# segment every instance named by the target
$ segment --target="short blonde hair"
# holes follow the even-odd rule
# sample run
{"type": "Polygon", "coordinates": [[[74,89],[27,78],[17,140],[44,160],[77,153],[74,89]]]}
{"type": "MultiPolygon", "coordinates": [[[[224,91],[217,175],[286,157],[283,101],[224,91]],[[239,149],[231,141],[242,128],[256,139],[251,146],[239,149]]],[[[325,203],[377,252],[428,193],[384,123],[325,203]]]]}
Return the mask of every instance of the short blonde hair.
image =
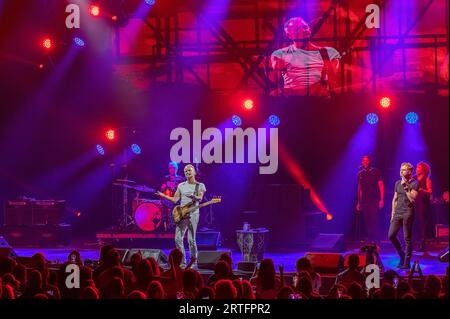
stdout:
{"type": "Polygon", "coordinates": [[[400,177],[402,177],[401,173],[401,169],[404,165],[405,166],[408,168],[409,171],[410,169],[411,173],[414,171],[414,168],[412,164],[408,162],[403,162],[400,167],[400,177]]]}
{"type": "Polygon", "coordinates": [[[195,173],[196,171],[196,170],[194,166],[195,165],[190,164],[186,164],[184,167],[184,171],[187,167],[191,167],[194,171],[195,173]]]}

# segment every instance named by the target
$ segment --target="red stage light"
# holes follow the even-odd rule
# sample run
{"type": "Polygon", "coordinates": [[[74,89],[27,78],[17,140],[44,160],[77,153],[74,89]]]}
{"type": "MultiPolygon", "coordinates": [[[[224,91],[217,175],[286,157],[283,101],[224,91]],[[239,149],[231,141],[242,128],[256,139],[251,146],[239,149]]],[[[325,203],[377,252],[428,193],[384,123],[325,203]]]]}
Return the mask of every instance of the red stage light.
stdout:
{"type": "Polygon", "coordinates": [[[43,65],[42,63],[38,65],[39,70],[40,69],[43,69],[44,67],[44,63],[43,65]]]}
{"type": "Polygon", "coordinates": [[[111,17],[112,21],[117,21],[118,19],[119,18],[115,15],[111,17]]]}
{"type": "Polygon", "coordinates": [[[383,108],[389,108],[391,105],[391,99],[388,97],[382,97],[379,102],[380,106],[383,108]]]}
{"type": "Polygon", "coordinates": [[[117,137],[116,136],[115,130],[111,129],[109,130],[107,130],[105,134],[108,140],[113,140],[117,137]]]}
{"type": "Polygon", "coordinates": [[[99,16],[100,14],[100,7],[96,5],[91,5],[90,8],[90,14],[95,17],[99,16]]]}
{"type": "Polygon", "coordinates": [[[42,46],[46,49],[48,50],[52,48],[53,44],[51,39],[49,38],[45,38],[42,43],[42,46]]]}
{"type": "Polygon", "coordinates": [[[248,99],[244,101],[243,105],[245,109],[249,110],[253,109],[254,105],[254,101],[252,99],[248,99]]]}

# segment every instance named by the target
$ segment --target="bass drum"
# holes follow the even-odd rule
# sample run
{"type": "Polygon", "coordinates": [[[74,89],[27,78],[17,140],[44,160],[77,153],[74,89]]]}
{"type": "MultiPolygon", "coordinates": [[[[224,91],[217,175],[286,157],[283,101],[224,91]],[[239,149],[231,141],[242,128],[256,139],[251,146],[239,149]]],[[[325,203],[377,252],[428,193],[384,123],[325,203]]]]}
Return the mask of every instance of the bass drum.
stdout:
{"type": "Polygon", "coordinates": [[[136,224],[141,230],[146,231],[155,231],[161,225],[162,221],[162,216],[160,203],[158,200],[153,202],[145,202],[138,206],[135,212],[134,218],[136,224]]]}

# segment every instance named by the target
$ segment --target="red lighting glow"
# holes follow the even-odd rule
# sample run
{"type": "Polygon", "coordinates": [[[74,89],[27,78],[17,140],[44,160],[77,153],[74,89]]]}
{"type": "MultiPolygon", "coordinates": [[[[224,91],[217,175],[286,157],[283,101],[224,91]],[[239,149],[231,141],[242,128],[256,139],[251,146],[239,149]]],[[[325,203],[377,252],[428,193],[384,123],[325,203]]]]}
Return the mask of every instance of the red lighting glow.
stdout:
{"type": "Polygon", "coordinates": [[[46,49],[48,50],[52,48],[53,44],[51,39],[49,38],[45,38],[42,43],[42,46],[46,49]]]}
{"type": "Polygon", "coordinates": [[[109,130],[107,130],[105,134],[107,139],[112,141],[113,140],[116,138],[116,134],[115,130],[111,129],[109,130]]]}
{"type": "Polygon", "coordinates": [[[100,7],[96,5],[92,5],[91,7],[90,5],[90,14],[95,17],[99,16],[100,14],[100,7]]]}
{"type": "Polygon", "coordinates": [[[244,108],[248,110],[249,110],[253,109],[254,105],[254,101],[251,99],[246,99],[243,104],[244,108]]]}
{"type": "Polygon", "coordinates": [[[391,99],[388,97],[382,97],[379,102],[380,106],[383,108],[389,108],[391,105],[391,99]]]}

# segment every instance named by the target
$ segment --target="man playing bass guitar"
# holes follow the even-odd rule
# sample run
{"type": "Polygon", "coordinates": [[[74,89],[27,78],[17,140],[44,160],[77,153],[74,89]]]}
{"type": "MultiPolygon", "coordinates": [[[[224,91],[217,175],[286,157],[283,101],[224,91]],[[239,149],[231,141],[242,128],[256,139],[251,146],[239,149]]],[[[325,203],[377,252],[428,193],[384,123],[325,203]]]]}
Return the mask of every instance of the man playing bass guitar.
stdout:
{"type": "MultiPolygon", "coordinates": [[[[198,206],[204,195],[206,188],[204,184],[197,182],[195,177],[196,173],[194,166],[189,164],[184,167],[184,172],[186,179],[186,181],[179,184],[173,197],[167,195],[157,191],[157,195],[170,201],[175,204],[179,201],[181,206],[182,206],[192,203],[196,206],[198,206]]],[[[183,253],[183,264],[186,265],[186,260],[183,240],[187,230],[188,236],[188,240],[190,255],[190,261],[189,265],[193,265],[194,269],[196,267],[198,256],[198,251],[196,241],[196,233],[199,220],[199,210],[198,208],[190,212],[189,216],[180,220],[176,225],[175,240],[176,247],[183,253]]]]}

